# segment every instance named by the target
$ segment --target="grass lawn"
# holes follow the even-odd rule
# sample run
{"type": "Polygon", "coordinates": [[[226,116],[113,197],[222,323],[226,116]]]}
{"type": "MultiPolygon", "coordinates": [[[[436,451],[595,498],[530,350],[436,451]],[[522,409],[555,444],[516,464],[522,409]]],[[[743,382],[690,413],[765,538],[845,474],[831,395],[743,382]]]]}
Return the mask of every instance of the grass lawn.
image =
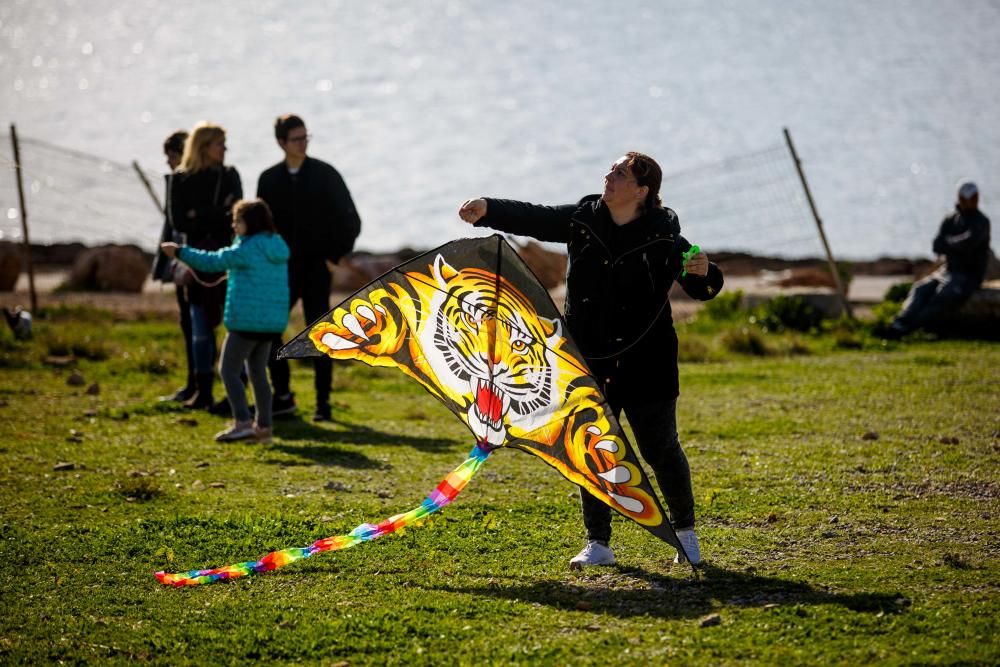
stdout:
{"type": "Polygon", "coordinates": [[[680,331],[704,361],[682,363],[678,426],[693,472],[704,564],[698,572],[672,564],[673,550],[622,518],[615,521],[616,566],[571,573],[567,561],[584,543],[575,488],[534,457],[515,451],[497,451],[455,503],[421,527],[344,551],[321,554],[276,572],[179,591],[158,584],[152,574],[256,559],[270,550],[303,545],[413,508],[469,452],[474,438],[447,410],[401,373],[352,364],[336,365],[334,422],[311,424],[311,371],[297,362],[292,372],[303,416],[278,423],[273,444],[214,443],[225,420],[156,401],[180,382],[181,351],[175,324],[157,319],[121,321],[94,309],[63,309],[35,321],[35,339],[21,343],[0,332],[0,597],[7,612],[0,619],[0,663],[149,663],[484,664],[997,664],[1000,658],[1000,344],[968,341],[917,342],[840,351],[825,337],[802,337],[771,356],[739,355],[719,348],[723,335],[704,324],[680,331]]]}

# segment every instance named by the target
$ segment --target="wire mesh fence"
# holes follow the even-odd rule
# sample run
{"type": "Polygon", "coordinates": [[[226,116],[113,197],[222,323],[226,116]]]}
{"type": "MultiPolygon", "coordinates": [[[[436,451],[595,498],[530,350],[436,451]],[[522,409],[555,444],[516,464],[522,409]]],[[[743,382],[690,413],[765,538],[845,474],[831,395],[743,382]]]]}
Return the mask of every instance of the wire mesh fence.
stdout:
{"type": "Polygon", "coordinates": [[[823,249],[794,162],[786,145],[776,146],[664,176],[661,190],[664,199],[679,215],[684,235],[690,240],[708,248],[776,257],[822,257],[823,249]]]}
{"type": "MultiPolygon", "coordinates": [[[[788,258],[821,257],[823,251],[788,147],[782,144],[664,176],[662,190],[664,201],[678,212],[686,238],[709,249],[788,258]]],[[[163,218],[132,165],[65,148],[37,139],[23,136],[20,140],[20,155],[32,244],[80,242],[90,246],[105,243],[133,243],[146,250],[154,250],[163,218]]],[[[0,142],[0,240],[21,241],[21,227],[13,153],[9,142],[0,142]]],[[[163,174],[143,171],[160,202],[163,198],[163,174]]]]}
{"type": "MultiPolygon", "coordinates": [[[[29,236],[32,243],[43,244],[79,242],[89,245],[108,243],[132,243],[150,251],[159,237],[162,215],[132,165],[117,162],[103,157],[61,147],[35,138],[19,137],[19,149],[26,209],[28,213],[29,236]]],[[[4,174],[0,181],[0,240],[22,241],[22,234],[13,150],[9,140],[0,149],[0,166],[4,174]]],[[[163,198],[163,175],[156,173],[143,171],[161,203],[163,198]]]]}

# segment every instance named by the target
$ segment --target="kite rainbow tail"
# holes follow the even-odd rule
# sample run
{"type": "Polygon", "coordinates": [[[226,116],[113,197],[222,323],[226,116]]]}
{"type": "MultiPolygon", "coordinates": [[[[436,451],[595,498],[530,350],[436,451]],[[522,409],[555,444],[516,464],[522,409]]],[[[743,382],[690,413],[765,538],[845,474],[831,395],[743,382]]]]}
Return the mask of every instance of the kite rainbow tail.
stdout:
{"type": "Polygon", "coordinates": [[[180,573],[157,572],[155,576],[161,583],[177,587],[198,585],[225,579],[242,577],[253,573],[271,571],[321,552],[345,549],[399,530],[421,520],[452,502],[478,471],[494,449],[487,443],[483,442],[476,445],[462,464],[441,481],[420,505],[406,513],[393,516],[377,524],[363,523],[347,534],[329,537],[317,541],[307,547],[286,549],[269,553],[258,561],[233,564],[213,569],[191,571],[180,573]]]}

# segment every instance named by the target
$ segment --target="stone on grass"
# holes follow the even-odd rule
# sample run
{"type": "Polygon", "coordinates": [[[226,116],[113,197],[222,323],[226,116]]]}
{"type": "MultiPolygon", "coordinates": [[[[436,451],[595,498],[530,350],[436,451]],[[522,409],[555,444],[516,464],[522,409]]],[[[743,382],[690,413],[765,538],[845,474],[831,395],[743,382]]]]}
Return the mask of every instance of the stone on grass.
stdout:
{"type": "Polygon", "coordinates": [[[717,626],[721,624],[722,620],[720,614],[716,613],[707,615],[701,618],[700,623],[700,627],[708,627],[717,626]]]}
{"type": "Polygon", "coordinates": [[[340,481],[328,481],[324,486],[324,490],[343,491],[350,491],[351,487],[350,485],[340,481]]]}
{"type": "Polygon", "coordinates": [[[74,355],[50,355],[45,358],[44,362],[50,366],[59,367],[64,367],[69,366],[75,363],[76,359],[74,355]]]}

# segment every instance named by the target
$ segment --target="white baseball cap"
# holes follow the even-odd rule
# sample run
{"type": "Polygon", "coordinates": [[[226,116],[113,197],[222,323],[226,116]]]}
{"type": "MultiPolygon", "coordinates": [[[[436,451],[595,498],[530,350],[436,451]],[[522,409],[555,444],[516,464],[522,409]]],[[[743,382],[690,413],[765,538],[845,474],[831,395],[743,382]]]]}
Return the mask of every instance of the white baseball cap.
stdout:
{"type": "Polygon", "coordinates": [[[958,189],[958,197],[961,199],[970,199],[978,194],[978,187],[973,181],[966,181],[961,183],[958,189]]]}

